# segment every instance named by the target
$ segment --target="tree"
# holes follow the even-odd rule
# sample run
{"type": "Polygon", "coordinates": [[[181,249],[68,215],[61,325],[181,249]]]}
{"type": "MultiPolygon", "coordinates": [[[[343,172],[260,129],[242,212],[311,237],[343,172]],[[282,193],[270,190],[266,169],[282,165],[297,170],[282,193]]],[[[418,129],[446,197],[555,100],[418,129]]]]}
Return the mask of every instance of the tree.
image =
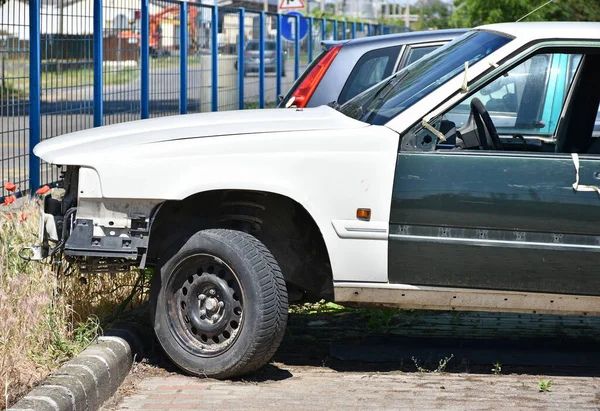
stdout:
{"type": "Polygon", "coordinates": [[[452,14],[452,10],[450,5],[439,0],[432,0],[428,1],[420,0],[415,7],[411,8],[411,13],[418,14],[420,19],[413,25],[413,28],[417,30],[440,29],[449,28],[451,23],[450,18],[452,14]]]}
{"type": "MultiPolygon", "coordinates": [[[[451,19],[452,26],[459,27],[472,27],[485,24],[504,22],[514,22],[548,2],[548,0],[497,0],[493,1],[485,0],[454,0],[455,11],[451,19]]],[[[554,0],[526,17],[523,21],[600,21],[600,2],[586,0],[554,0]]]]}

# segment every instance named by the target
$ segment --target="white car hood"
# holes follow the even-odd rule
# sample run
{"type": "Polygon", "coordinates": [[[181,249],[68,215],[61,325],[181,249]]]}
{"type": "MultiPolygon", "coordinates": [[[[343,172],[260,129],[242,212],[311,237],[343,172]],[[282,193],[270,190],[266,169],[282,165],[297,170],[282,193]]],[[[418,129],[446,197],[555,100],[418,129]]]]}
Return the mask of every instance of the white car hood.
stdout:
{"type": "Polygon", "coordinates": [[[327,106],[306,109],[277,109],[232,111],[173,116],[129,122],[79,131],[46,140],[35,146],[34,154],[49,163],[64,165],[79,165],[78,158],[85,157],[91,153],[97,154],[101,151],[115,152],[125,147],[184,139],[263,133],[276,133],[296,131],[346,129],[366,127],[369,125],[350,118],[327,106]]]}

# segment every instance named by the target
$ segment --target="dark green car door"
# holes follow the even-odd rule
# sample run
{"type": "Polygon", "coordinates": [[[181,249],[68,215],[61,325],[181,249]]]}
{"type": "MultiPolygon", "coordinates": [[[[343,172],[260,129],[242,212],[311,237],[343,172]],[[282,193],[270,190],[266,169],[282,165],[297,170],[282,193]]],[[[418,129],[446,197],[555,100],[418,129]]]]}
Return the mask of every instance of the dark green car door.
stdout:
{"type": "MultiPolygon", "coordinates": [[[[576,173],[573,158],[568,154],[525,154],[505,152],[452,151],[454,152],[400,153],[397,162],[390,220],[389,263],[390,282],[419,285],[575,294],[600,295],[600,196],[594,192],[578,192],[573,189],[576,173]]],[[[600,159],[583,155],[580,159],[580,184],[597,184],[600,173],[600,159]]]]}
{"type": "MultiPolygon", "coordinates": [[[[539,132],[523,135],[521,129],[494,150],[453,149],[418,152],[414,150],[401,151],[398,156],[391,204],[389,251],[389,280],[393,283],[434,286],[590,295],[600,295],[600,196],[598,192],[574,190],[579,165],[579,185],[596,186],[600,184],[600,153],[592,136],[600,95],[600,57],[593,47],[581,60],[567,97],[557,102],[562,106],[565,101],[560,124],[546,136],[539,136],[539,132]]],[[[549,65],[535,64],[534,56],[525,58],[520,64],[500,75],[492,82],[501,81],[504,85],[514,76],[520,79],[510,87],[511,101],[518,113],[524,105],[531,106],[533,89],[529,80],[536,80],[550,72],[549,65]]],[[[532,128],[542,121],[532,118],[527,123],[532,128]]],[[[458,136],[463,137],[470,132],[466,127],[458,136]]],[[[566,66],[559,75],[568,76],[566,66]]],[[[551,53],[545,61],[554,61],[551,53]]]]}

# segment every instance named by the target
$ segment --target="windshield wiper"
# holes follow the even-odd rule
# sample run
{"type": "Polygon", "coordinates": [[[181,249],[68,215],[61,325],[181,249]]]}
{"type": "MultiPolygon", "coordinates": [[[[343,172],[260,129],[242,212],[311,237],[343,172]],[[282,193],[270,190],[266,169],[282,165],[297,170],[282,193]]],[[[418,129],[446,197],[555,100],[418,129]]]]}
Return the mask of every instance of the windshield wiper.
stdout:
{"type": "Polygon", "coordinates": [[[337,101],[332,101],[328,103],[327,102],[327,106],[331,107],[332,108],[338,112],[341,106],[337,101]]]}
{"type": "Polygon", "coordinates": [[[391,91],[395,88],[397,84],[401,81],[409,74],[409,70],[405,70],[403,73],[396,76],[389,80],[389,82],[376,93],[373,97],[370,104],[373,108],[370,110],[369,115],[365,122],[370,123],[375,115],[378,114],[376,110],[379,103],[387,97],[391,91]]]}

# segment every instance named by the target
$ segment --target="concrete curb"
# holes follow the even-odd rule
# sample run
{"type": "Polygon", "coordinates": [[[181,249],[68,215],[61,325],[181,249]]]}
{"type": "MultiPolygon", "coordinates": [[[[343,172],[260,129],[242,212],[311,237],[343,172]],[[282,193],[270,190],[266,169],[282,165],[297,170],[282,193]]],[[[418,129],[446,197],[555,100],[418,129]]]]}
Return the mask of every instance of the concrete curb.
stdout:
{"type": "Polygon", "coordinates": [[[139,361],[144,357],[143,347],[144,335],[135,324],[122,324],[107,331],[104,336],[100,337],[76,357],[63,365],[9,409],[13,411],[33,410],[40,411],[89,411],[98,410],[106,401],[112,397],[130,371],[134,361],[139,361]]]}

